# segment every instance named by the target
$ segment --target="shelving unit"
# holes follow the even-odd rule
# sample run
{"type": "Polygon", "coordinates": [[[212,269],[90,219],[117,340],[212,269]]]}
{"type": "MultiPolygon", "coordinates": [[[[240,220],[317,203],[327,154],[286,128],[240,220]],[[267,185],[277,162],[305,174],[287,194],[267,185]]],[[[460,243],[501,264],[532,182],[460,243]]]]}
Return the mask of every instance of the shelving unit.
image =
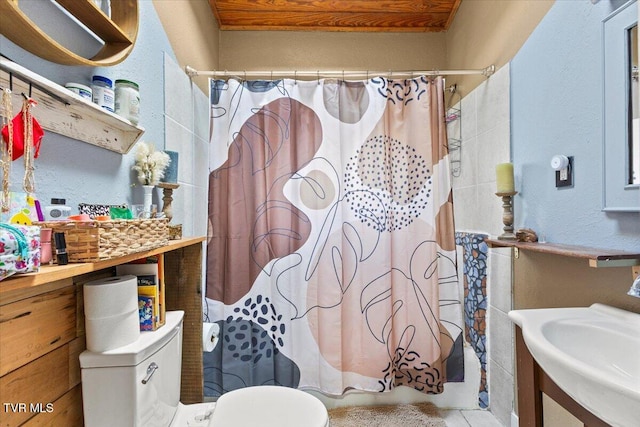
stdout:
{"type": "Polygon", "coordinates": [[[449,134],[447,140],[449,151],[449,158],[452,176],[459,177],[461,173],[462,160],[461,159],[462,140],[461,131],[461,109],[452,107],[447,110],[445,122],[447,126],[451,123],[458,122],[457,126],[458,130],[456,133],[455,137],[449,134]]]}
{"type": "Polygon", "coordinates": [[[22,104],[22,98],[21,93],[30,94],[39,103],[33,110],[34,116],[45,130],[53,132],[109,150],[122,154],[128,153],[133,145],[137,142],[144,132],[144,128],[137,126],[117,115],[101,108],[95,104],[84,99],[62,86],[47,79],[15,63],[4,58],[0,58],[0,86],[4,88],[10,88],[15,95],[13,101],[14,115],[19,112],[22,104]]]}

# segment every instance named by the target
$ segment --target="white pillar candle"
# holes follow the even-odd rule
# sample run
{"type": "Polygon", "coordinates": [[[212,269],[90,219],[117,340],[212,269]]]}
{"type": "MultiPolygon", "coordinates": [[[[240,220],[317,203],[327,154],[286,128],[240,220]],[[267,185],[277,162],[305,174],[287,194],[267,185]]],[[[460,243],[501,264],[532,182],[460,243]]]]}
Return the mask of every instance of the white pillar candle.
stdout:
{"type": "Polygon", "coordinates": [[[513,165],[512,163],[502,163],[496,165],[496,175],[497,193],[510,193],[515,192],[514,180],[513,165]]]}

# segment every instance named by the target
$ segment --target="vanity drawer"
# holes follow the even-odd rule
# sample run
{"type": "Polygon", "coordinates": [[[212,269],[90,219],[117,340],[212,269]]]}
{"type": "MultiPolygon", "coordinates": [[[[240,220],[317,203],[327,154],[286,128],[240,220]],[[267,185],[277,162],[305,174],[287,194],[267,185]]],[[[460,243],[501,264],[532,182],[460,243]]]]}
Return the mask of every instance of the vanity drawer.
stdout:
{"type": "Polygon", "coordinates": [[[0,377],[71,341],[76,338],[76,296],[75,287],[70,279],[70,286],[46,293],[0,306],[0,377]]]}

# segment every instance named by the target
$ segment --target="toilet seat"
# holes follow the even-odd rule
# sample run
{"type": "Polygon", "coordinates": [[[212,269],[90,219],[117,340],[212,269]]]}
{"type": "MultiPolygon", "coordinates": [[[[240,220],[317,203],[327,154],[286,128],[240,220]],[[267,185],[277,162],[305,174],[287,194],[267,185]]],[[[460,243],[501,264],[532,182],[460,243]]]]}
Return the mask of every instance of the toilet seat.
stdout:
{"type": "Polygon", "coordinates": [[[224,394],[218,399],[208,427],[329,427],[328,412],[320,400],[311,395],[300,390],[278,386],[256,386],[235,390],[224,394]]]}

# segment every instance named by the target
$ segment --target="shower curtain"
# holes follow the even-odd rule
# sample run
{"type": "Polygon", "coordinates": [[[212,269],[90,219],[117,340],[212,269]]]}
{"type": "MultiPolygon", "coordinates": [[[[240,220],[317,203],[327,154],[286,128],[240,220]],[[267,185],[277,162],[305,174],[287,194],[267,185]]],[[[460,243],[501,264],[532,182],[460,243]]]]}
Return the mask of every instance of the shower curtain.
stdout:
{"type": "Polygon", "coordinates": [[[239,81],[211,80],[211,123],[209,197],[209,224],[205,320],[220,325],[219,342],[212,352],[204,353],[205,395],[214,397],[235,389],[253,385],[272,384],[315,390],[338,396],[350,390],[385,392],[402,385],[428,393],[442,393],[444,382],[463,381],[463,342],[456,272],[452,200],[444,118],[443,78],[395,80],[380,77],[362,81],[317,80],[239,81]]]}

